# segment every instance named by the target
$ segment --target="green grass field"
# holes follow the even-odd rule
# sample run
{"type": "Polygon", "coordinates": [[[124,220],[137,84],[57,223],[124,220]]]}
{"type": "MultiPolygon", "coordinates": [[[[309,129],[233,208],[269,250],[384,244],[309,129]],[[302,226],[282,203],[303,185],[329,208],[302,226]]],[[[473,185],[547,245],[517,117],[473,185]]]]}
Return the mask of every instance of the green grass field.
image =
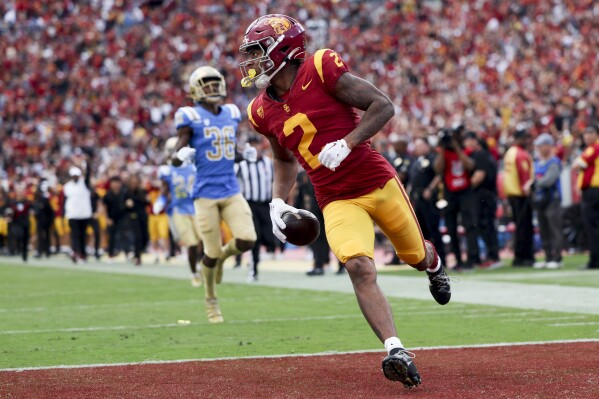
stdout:
{"type": "MultiPolygon", "coordinates": [[[[213,326],[206,321],[203,302],[203,290],[191,287],[188,280],[130,274],[99,273],[82,267],[62,268],[24,266],[17,261],[2,260],[0,267],[0,369],[25,367],[247,356],[333,351],[378,350],[383,349],[362,317],[353,293],[284,288],[238,283],[226,283],[219,287],[220,302],[226,323],[213,326]],[[190,324],[179,324],[178,320],[190,320],[190,324]]],[[[477,344],[589,338],[599,338],[599,314],[573,313],[470,304],[457,302],[441,307],[433,301],[389,297],[402,341],[410,347],[477,344]]],[[[528,290],[539,284],[588,287],[599,292],[599,273],[585,272],[584,277],[574,275],[582,259],[568,258],[566,270],[554,271],[539,271],[537,278],[522,278],[534,271],[506,268],[457,276],[462,281],[481,280],[519,282],[528,290]]],[[[388,276],[413,276],[415,271],[381,272],[381,278],[388,276]]],[[[349,287],[349,278],[327,276],[323,278],[344,278],[349,287]]],[[[298,273],[297,279],[306,279],[303,273],[298,273]]]]}

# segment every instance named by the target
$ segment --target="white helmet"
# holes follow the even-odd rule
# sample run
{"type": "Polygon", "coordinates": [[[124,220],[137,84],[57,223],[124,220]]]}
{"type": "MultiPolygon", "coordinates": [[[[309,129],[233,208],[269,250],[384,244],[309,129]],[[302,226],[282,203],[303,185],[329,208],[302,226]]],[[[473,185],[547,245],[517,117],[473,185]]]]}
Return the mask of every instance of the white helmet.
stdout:
{"type": "Polygon", "coordinates": [[[212,67],[208,66],[203,66],[194,70],[189,79],[190,97],[197,102],[203,101],[213,103],[218,101],[222,98],[226,97],[226,85],[224,77],[219,71],[212,67]]]}
{"type": "Polygon", "coordinates": [[[176,145],[178,141],[178,137],[174,136],[176,137],[171,137],[167,139],[164,145],[164,153],[167,158],[171,158],[174,152],[176,145]]]}

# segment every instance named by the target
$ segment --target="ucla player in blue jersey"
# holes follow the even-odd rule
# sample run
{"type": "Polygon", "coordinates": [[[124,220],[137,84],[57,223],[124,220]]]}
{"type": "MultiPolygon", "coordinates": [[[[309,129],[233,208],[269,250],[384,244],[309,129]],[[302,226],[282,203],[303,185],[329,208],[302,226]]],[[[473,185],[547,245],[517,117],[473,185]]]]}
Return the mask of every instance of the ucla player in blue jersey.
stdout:
{"type": "MultiPolygon", "coordinates": [[[[166,212],[168,216],[172,234],[179,243],[187,249],[189,265],[192,273],[192,285],[196,287],[201,286],[201,276],[197,269],[198,260],[203,256],[203,249],[199,224],[195,216],[194,204],[192,193],[196,171],[194,164],[187,162],[179,167],[175,167],[171,165],[164,165],[159,168],[159,177],[162,181],[161,196],[154,204],[154,213],[160,213],[166,206],[166,212]]],[[[164,149],[168,159],[172,157],[178,137],[172,137],[166,141],[164,149]]]]}
{"type": "Polygon", "coordinates": [[[196,69],[189,78],[190,97],[195,101],[194,107],[180,107],[175,114],[175,126],[178,133],[178,137],[172,162],[174,166],[180,166],[185,161],[192,161],[196,167],[196,176],[192,195],[204,247],[204,255],[202,261],[202,273],[204,280],[206,309],[209,321],[215,323],[223,321],[216,294],[216,283],[221,283],[223,262],[229,257],[251,249],[256,239],[256,235],[249,206],[241,194],[234,169],[237,126],[241,120],[241,113],[235,104],[222,104],[227,92],[223,75],[212,67],[203,66],[196,69]],[[221,219],[230,227],[233,238],[223,245],[220,232],[221,219]]]}

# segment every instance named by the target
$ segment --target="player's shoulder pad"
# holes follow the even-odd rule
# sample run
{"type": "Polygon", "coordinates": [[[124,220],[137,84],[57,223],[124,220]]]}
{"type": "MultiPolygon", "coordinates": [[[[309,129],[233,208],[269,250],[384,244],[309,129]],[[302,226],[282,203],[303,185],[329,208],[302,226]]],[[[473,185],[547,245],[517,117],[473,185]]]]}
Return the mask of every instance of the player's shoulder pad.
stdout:
{"type": "Polygon", "coordinates": [[[230,114],[232,119],[239,121],[241,120],[241,113],[239,109],[236,104],[230,103],[228,103],[223,105],[223,109],[224,108],[228,110],[230,114]]]}
{"type": "Polygon", "coordinates": [[[315,68],[322,83],[327,84],[326,77],[329,71],[341,68],[343,71],[347,71],[347,67],[343,61],[340,57],[338,53],[333,50],[324,48],[316,51],[313,57],[314,68],[315,68]]]}
{"type": "Polygon", "coordinates": [[[178,127],[187,125],[197,120],[201,120],[201,116],[195,108],[187,106],[178,108],[175,114],[175,126],[178,127]]]}
{"type": "Polygon", "coordinates": [[[260,112],[262,113],[261,117],[264,117],[264,112],[262,107],[259,107],[257,111],[253,110],[255,109],[254,105],[259,97],[255,97],[252,101],[251,100],[247,107],[247,113],[249,121],[250,121],[255,128],[259,128],[257,121],[256,115],[260,116],[260,112]]]}

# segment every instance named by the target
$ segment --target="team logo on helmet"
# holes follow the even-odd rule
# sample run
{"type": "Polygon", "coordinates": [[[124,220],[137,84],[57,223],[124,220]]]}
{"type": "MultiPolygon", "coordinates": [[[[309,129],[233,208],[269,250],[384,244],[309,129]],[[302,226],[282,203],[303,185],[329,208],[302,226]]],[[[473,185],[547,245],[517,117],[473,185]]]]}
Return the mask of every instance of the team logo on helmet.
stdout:
{"type": "Polygon", "coordinates": [[[291,22],[283,18],[277,17],[272,17],[267,20],[266,23],[270,25],[274,30],[277,35],[283,34],[285,32],[291,28],[291,22]]]}
{"type": "Polygon", "coordinates": [[[260,118],[264,118],[264,111],[263,107],[259,107],[257,111],[257,113],[260,118]]]}

